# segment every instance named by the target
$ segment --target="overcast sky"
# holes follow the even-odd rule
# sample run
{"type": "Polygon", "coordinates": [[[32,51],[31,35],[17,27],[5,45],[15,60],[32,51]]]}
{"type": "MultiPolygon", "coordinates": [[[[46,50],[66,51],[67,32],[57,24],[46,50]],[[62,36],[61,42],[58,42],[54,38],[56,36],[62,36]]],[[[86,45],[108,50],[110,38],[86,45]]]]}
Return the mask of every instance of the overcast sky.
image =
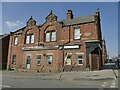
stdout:
{"type": "Polygon", "coordinates": [[[58,20],[61,20],[66,19],[66,13],[68,9],[72,9],[74,14],[74,17],[84,16],[87,15],[94,14],[97,8],[101,9],[100,10],[101,18],[101,24],[102,34],[106,41],[107,47],[107,49],[109,53],[110,57],[117,56],[118,52],[118,6],[117,2],[106,2],[108,3],[102,2],[89,2],[91,3],[85,2],[79,2],[73,3],[68,2],[64,3],[53,3],[47,2],[49,3],[35,2],[37,3],[30,2],[32,3],[27,2],[19,3],[21,2],[16,3],[4,2],[2,4],[2,25],[3,23],[2,33],[8,33],[12,31],[16,31],[16,30],[25,26],[28,19],[32,16],[36,20],[38,25],[45,22],[45,17],[49,14],[52,9],[53,11],[53,13],[58,16],[58,20]]]}

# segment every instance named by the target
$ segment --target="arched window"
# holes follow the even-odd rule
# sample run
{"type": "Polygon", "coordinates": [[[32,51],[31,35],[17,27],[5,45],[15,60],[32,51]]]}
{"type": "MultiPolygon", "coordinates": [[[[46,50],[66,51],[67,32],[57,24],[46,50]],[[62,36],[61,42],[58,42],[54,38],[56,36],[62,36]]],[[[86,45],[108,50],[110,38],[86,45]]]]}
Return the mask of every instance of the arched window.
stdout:
{"type": "Polygon", "coordinates": [[[25,43],[28,44],[34,43],[34,34],[30,34],[26,35],[26,36],[25,40],[26,38],[25,43]]]}
{"type": "Polygon", "coordinates": [[[53,41],[51,42],[56,41],[56,31],[54,30],[50,31],[47,31],[45,34],[45,41],[48,42],[53,41]]]}

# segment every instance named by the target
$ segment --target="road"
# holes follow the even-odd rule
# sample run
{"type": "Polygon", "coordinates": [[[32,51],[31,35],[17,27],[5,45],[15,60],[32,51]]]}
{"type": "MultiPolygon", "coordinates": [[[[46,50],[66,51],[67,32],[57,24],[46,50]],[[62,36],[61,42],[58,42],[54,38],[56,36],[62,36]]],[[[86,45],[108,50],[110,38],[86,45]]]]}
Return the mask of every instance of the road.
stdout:
{"type": "MultiPolygon", "coordinates": [[[[118,79],[114,77],[115,78],[110,78],[95,80],[90,80],[88,79],[84,80],[86,79],[80,80],[62,80],[48,79],[42,78],[45,77],[47,74],[48,76],[53,74],[36,73],[22,72],[13,72],[3,71],[2,78],[3,79],[2,82],[3,83],[2,87],[5,88],[97,88],[101,89],[108,88],[118,88],[118,79]]],[[[112,65],[114,64],[106,64],[107,69],[112,65]]],[[[105,70],[105,67],[104,68],[105,70]]],[[[120,83],[119,84],[120,86],[120,83]]]]}
{"type": "Polygon", "coordinates": [[[3,75],[4,75],[3,78],[3,88],[22,88],[20,87],[25,88],[113,88],[117,87],[117,79],[112,79],[114,80],[110,79],[100,80],[95,81],[97,80],[93,81],[87,80],[80,80],[78,81],[79,80],[74,81],[76,80],[72,81],[74,80],[69,81],[71,80],[45,80],[41,79],[40,74],[34,74],[28,73],[30,74],[22,73],[18,73],[14,72],[14,73],[9,72],[8,74],[8,72],[4,72],[3,75]]]}

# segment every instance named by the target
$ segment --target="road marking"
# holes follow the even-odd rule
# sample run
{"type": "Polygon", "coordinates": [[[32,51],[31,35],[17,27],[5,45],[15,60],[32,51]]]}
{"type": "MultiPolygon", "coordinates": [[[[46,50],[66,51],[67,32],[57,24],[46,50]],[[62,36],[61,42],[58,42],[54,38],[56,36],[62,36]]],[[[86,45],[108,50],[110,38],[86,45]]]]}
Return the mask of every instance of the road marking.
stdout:
{"type": "Polygon", "coordinates": [[[110,87],[112,88],[115,88],[115,83],[114,81],[110,87]]]}
{"type": "Polygon", "coordinates": [[[10,88],[12,86],[4,85],[0,85],[0,87],[6,88],[10,88]]]}
{"type": "Polygon", "coordinates": [[[111,88],[115,88],[115,86],[110,86],[111,88]]]}
{"type": "Polygon", "coordinates": [[[106,82],[102,83],[106,85],[108,83],[106,82]]]}
{"type": "Polygon", "coordinates": [[[103,84],[104,85],[100,85],[103,87],[107,86],[103,84]]]}
{"type": "Polygon", "coordinates": [[[107,82],[105,82],[100,86],[105,87],[107,84],[107,82]]]}

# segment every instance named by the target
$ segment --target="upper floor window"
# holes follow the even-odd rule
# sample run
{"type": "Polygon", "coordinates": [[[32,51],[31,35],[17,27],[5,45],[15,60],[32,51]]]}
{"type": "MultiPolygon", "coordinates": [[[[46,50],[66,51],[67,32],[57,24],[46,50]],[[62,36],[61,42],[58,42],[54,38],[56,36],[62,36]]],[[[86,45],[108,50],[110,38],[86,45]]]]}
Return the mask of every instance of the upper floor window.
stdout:
{"type": "Polygon", "coordinates": [[[81,34],[80,33],[80,28],[75,28],[74,31],[74,39],[80,39],[81,34]]]}
{"type": "Polygon", "coordinates": [[[14,40],[14,45],[17,45],[18,43],[18,37],[15,37],[14,40]]]}
{"type": "Polygon", "coordinates": [[[56,41],[56,32],[54,31],[52,31],[51,41],[56,41]]]}
{"type": "Polygon", "coordinates": [[[26,35],[26,44],[34,43],[34,34],[29,34],[31,35],[26,35]]]}
{"type": "Polygon", "coordinates": [[[46,42],[49,42],[50,40],[50,32],[47,32],[46,35],[46,42]]]}
{"type": "Polygon", "coordinates": [[[56,31],[50,31],[46,32],[46,36],[45,34],[46,38],[46,42],[55,41],[56,41],[56,31]]]}

